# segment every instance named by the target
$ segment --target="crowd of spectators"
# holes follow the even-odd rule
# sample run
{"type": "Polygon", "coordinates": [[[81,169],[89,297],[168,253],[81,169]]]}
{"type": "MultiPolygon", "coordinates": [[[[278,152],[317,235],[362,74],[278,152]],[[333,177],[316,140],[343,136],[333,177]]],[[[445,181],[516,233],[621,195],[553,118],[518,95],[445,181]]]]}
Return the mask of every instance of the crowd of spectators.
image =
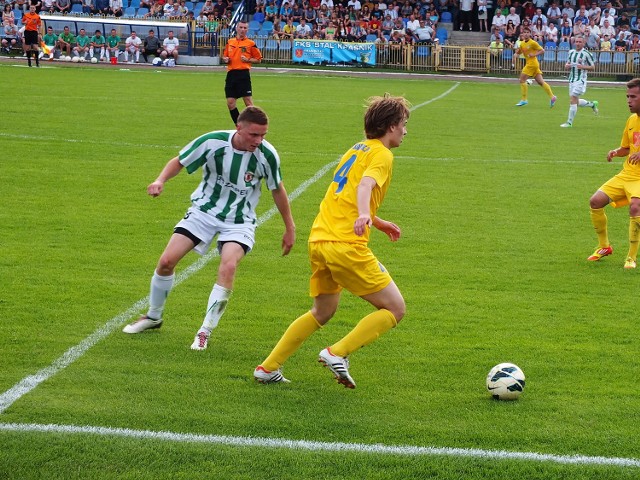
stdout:
{"type": "Polygon", "coordinates": [[[497,9],[492,21],[492,43],[499,35],[505,47],[515,48],[517,42],[520,37],[520,31],[525,27],[530,29],[534,40],[546,47],[562,45],[573,48],[575,36],[583,36],[586,41],[586,48],[591,50],[640,51],[640,33],[637,22],[635,7],[623,6],[619,1],[615,2],[607,1],[579,2],[578,6],[574,6],[570,1],[566,1],[563,6],[553,1],[547,5],[539,6],[528,1],[521,6],[516,2],[511,6],[497,9]]]}

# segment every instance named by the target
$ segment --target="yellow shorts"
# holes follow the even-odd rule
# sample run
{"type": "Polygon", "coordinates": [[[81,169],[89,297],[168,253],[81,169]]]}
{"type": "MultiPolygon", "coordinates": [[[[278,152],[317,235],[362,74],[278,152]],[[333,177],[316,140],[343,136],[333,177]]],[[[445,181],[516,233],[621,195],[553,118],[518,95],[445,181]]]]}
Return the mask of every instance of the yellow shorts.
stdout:
{"type": "Polygon", "coordinates": [[[534,77],[539,74],[543,74],[539,66],[533,65],[524,65],[526,66],[522,69],[522,73],[530,77],[534,77]]]}
{"type": "Polygon", "coordinates": [[[611,200],[611,205],[615,208],[623,207],[629,204],[632,197],[640,198],[640,178],[636,176],[632,176],[623,172],[621,172],[613,177],[600,187],[599,190],[605,193],[611,200]]]}
{"type": "Polygon", "coordinates": [[[381,290],[391,283],[392,279],[386,269],[376,258],[373,253],[366,245],[342,242],[313,242],[308,244],[309,255],[312,271],[310,282],[310,296],[315,297],[321,294],[333,294],[338,293],[344,288],[357,296],[367,295],[381,290]]]}

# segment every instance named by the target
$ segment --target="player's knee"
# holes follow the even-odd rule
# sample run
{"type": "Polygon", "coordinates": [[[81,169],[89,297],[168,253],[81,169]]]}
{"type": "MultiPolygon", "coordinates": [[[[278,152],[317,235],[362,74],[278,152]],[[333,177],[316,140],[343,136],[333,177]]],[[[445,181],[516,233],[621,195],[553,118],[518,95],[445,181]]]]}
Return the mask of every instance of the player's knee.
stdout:
{"type": "Polygon", "coordinates": [[[397,324],[398,323],[399,323],[403,318],[406,312],[406,305],[403,299],[402,301],[392,307],[392,308],[388,310],[393,314],[397,324]]]}
{"type": "Polygon", "coordinates": [[[636,217],[640,216],[640,199],[635,197],[631,199],[629,210],[629,213],[631,217],[636,217]]]}
{"type": "Polygon", "coordinates": [[[162,276],[167,276],[173,274],[175,267],[177,263],[174,259],[166,255],[162,255],[159,260],[156,270],[157,273],[162,276]]]}
{"type": "Polygon", "coordinates": [[[311,313],[318,323],[318,324],[323,325],[327,323],[335,314],[337,310],[337,307],[329,306],[318,306],[314,305],[311,310],[311,313]]]}
{"type": "Polygon", "coordinates": [[[590,208],[594,209],[598,209],[603,208],[608,204],[608,199],[607,197],[605,201],[602,197],[602,196],[597,193],[591,197],[589,202],[590,206],[590,208]]]}

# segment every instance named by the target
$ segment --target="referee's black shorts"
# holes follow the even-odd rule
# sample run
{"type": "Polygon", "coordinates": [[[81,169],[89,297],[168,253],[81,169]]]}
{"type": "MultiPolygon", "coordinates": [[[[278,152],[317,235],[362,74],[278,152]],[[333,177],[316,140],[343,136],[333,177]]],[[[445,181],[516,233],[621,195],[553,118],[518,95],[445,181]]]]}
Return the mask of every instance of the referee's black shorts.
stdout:
{"type": "Polygon", "coordinates": [[[243,97],[248,97],[252,96],[252,89],[250,73],[249,69],[243,69],[241,70],[231,70],[227,72],[225,87],[226,98],[233,98],[237,99],[243,97]]]}
{"type": "Polygon", "coordinates": [[[39,41],[38,40],[38,31],[26,30],[24,32],[24,44],[27,45],[38,45],[39,41]]]}

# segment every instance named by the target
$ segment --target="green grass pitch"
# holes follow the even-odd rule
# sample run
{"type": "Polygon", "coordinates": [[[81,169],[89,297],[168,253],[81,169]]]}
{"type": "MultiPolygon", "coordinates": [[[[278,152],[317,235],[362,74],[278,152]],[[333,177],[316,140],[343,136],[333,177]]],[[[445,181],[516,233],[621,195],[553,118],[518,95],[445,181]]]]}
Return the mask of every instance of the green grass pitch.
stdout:
{"type": "MultiPolygon", "coordinates": [[[[124,323],[147,294],[153,268],[200,177],[183,174],[169,182],[159,199],[146,196],[146,187],[178,149],[203,132],[232,127],[223,96],[224,72],[75,67],[31,69],[0,64],[3,85],[0,176],[0,397],[30,376],[53,367],[56,373],[15,399],[0,415],[0,478],[425,479],[628,479],[640,477],[640,398],[638,394],[640,339],[637,316],[639,272],[622,270],[628,242],[628,210],[607,209],[614,255],[594,264],[585,260],[597,244],[589,218],[588,197],[620,168],[620,159],[607,164],[606,151],[618,146],[628,113],[624,86],[591,85],[585,98],[600,100],[600,116],[580,108],[572,129],[560,129],[569,109],[566,84],[552,85],[560,100],[552,110],[542,89],[531,86],[528,107],[514,108],[520,96],[517,82],[494,84],[426,77],[415,79],[291,74],[275,69],[253,71],[254,99],[272,118],[267,139],[280,150],[285,186],[292,193],[361,138],[365,98],[386,92],[405,95],[414,106],[404,143],[397,151],[391,188],[379,214],[401,226],[403,236],[397,244],[374,232],[370,246],[392,274],[407,301],[407,315],[398,327],[353,356],[351,372],[359,386],[353,392],[338,386],[316,361],[318,351],[345,334],[371,307],[346,292],[335,319],[309,339],[284,367],[291,385],[255,385],[251,373],[293,319],[309,308],[306,239],[331,173],[309,184],[292,203],[299,238],[289,257],[279,255],[283,225],[277,213],[258,228],[256,249],[242,262],[232,298],[206,352],[193,352],[188,348],[201,321],[218,264],[215,258],[176,287],[168,301],[163,329],[138,336],[123,335],[119,325],[63,368],[61,357],[109,323],[124,323]],[[187,435],[339,444],[461,449],[418,454],[289,448],[262,444],[207,443],[187,435]],[[528,376],[525,392],[517,402],[493,402],[483,386],[486,373],[499,362],[516,362],[528,376]],[[468,456],[473,452],[521,452],[554,457],[468,456]],[[594,463],[562,463],[573,455],[603,459],[594,463]],[[635,459],[635,466],[612,465],[612,458],[635,459]],[[46,433],[24,425],[55,425],[46,433]],[[166,432],[171,438],[155,438],[146,432],[166,432]]],[[[264,191],[259,216],[274,206],[264,191]]],[[[195,254],[184,259],[180,273],[199,259],[195,254]]]]}

